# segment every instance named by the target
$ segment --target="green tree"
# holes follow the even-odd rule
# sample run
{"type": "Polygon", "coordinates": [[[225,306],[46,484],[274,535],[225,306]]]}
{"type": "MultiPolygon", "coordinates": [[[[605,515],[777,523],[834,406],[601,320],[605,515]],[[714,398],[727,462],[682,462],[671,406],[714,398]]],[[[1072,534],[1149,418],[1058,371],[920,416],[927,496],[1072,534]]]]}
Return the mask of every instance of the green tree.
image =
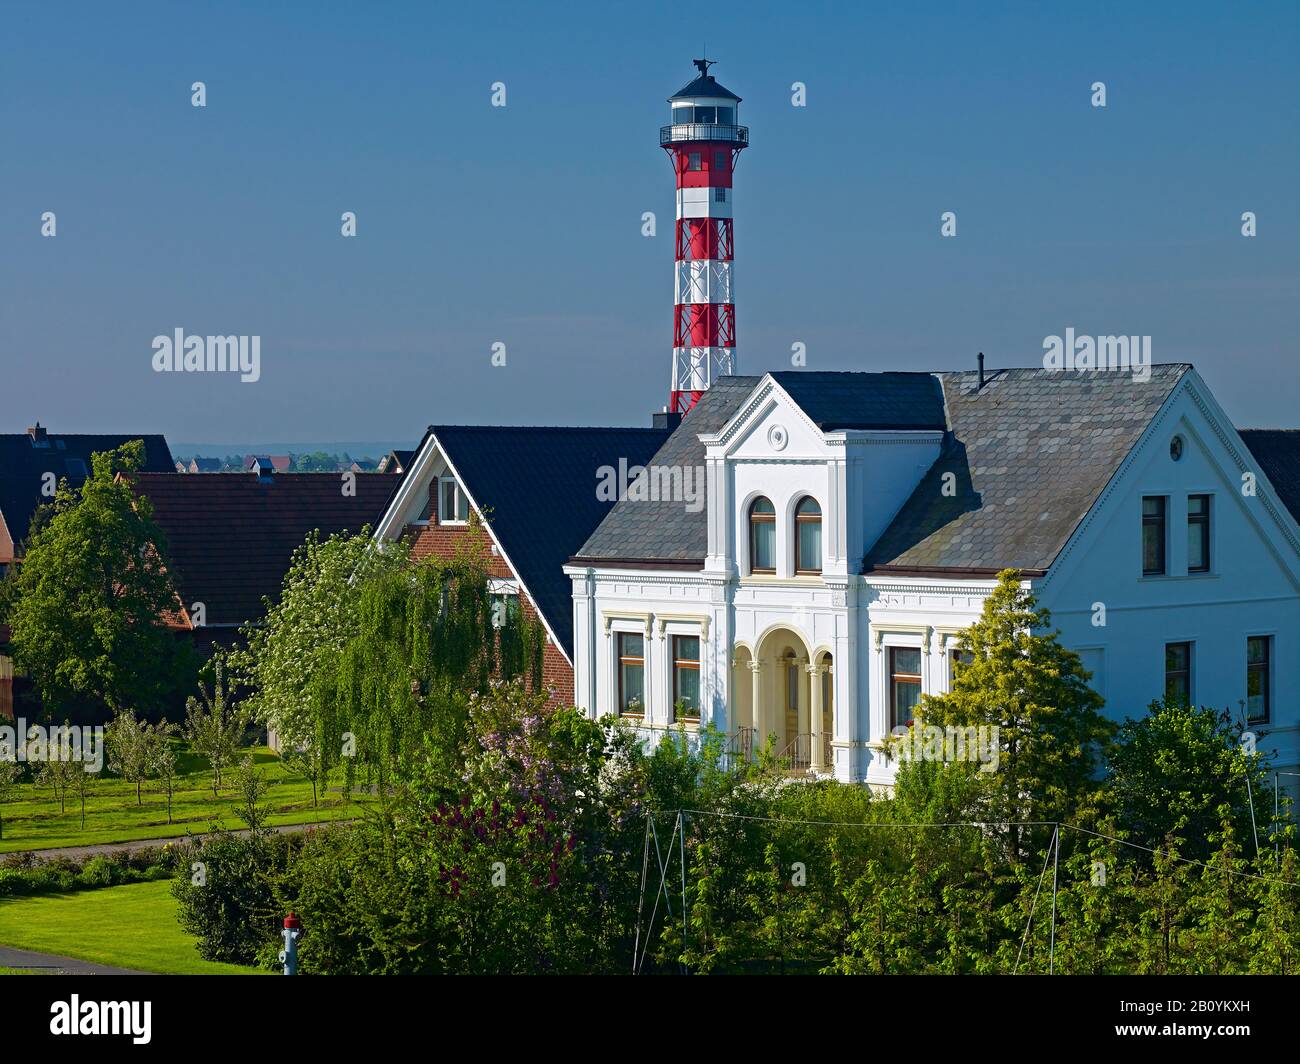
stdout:
{"type": "Polygon", "coordinates": [[[213,773],[212,782],[214,797],[221,785],[223,770],[234,761],[248,723],[247,709],[232,706],[225,679],[223,657],[218,653],[211,663],[214,676],[212,694],[200,683],[198,697],[191,696],[187,702],[187,713],[184,734],[193,749],[207,759],[213,773]]]}
{"type": "Polygon", "coordinates": [[[311,744],[316,728],[310,709],[313,686],[331,669],[348,642],[360,632],[360,589],[373,575],[399,571],[407,565],[406,547],[399,543],[377,550],[366,528],[356,535],[337,534],[323,541],[313,531],[295,552],[277,600],[268,603],[264,621],[244,628],[248,649],[231,654],[231,673],[252,690],[247,703],[252,717],[275,732],[284,750],[311,744]]]}
{"type": "Polygon", "coordinates": [[[168,631],[165,618],[178,604],[165,568],[165,542],[147,499],[136,498],[124,477],[143,465],[144,443],[135,440],[113,451],[92,455],[92,473],[78,492],[61,480],[52,504],[36,523],[26,546],[24,563],[7,576],[3,598],[17,667],[31,677],[49,714],[59,714],[88,698],[115,710],[129,705],[157,709],[192,676],[192,650],[168,631]]]}
{"type": "Polygon", "coordinates": [[[75,797],[79,800],[81,827],[84,831],[86,824],[86,807],[88,799],[94,785],[100,780],[100,769],[92,769],[92,764],[74,761],[68,779],[68,785],[75,797]]]}
{"type": "Polygon", "coordinates": [[[22,769],[16,760],[0,759],[0,839],[3,839],[3,805],[11,799],[17,790],[22,773],[22,769]]]}
{"type": "MultiPolygon", "coordinates": [[[[1092,805],[1099,790],[1098,776],[1115,726],[1100,713],[1104,701],[1088,686],[1088,676],[1077,655],[1060,644],[1045,609],[1038,608],[1033,593],[1022,587],[1014,569],[1000,573],[996,587],[986,600],[981,617],[961,634],[961,648],[970,658],[956,666],[951,693],[923,697],[919,715],[924,725],[997,728],[999,757],[996,771],[985,772],[969,761],[960,767],[981,782],[979,819],[1009,821],[1068,821],[1092,805]]],[[[1040,828],[1031,832],[1011,825],[1005,835],[1010,858],[1018,861],[1030,850],[1041,851],[1052,828],[1040,828]]]]}
{"type": "Polygon", "coordinates": [[[156,739],[150,751],[150,771],[159,781],[161,789],[166,798],[168,823],[173,823],[173,801],[179,770],[178,759],[172,737],[179,729],[176,725],[165,723],[156,733],[156,739]]]}
{"type": "Polygon", "coordinates": [[[326,791],[331,774],[341,757],[332,757],[322,744],[308,741],[304,746],[281,751],[282,759],[287,766],[307,779],[312,784],[313,806],[318,808],[321,793],[326,791]]]}
{"type": "Polygon", "coordinates": [[[1180,839],[1184,856],[1205,861],[1215,851],[1211,838],[1220,831],[1224,808],[1238,838],[1252,840],[1256,830],[1263,834],[1272,815],[1269,784],[1261,755],[1242,742],[1242,725],[1233,723],[1226,711],[1153,701],[1144,716],[1123,722],[1110,755],[1111,776],[1106,791],[1120,824],[1135,842],[1155,848],[1171,833],[1180,839]],[[1256,800],[1253,817],[1249,798],[1256,800]]]}
{"type": "Polygon", "coordinates": [[[257,769],[252,753],[247,753],[239,763],[235,773],[235,782],[238,804],[235,810],[236,815],[254,833],[260,832],[264,826],[268,810],[261,802],[269,789],[269,784],[261,770],[257,769]]]}
{"type": "Polygon", "coordinates": [[[486,572],[481,560],[466,552],[450,563],[429,561],[371,573],[349,590],[355,595],[357,624],[338,654],[314,675],[307,701],[312,726],[309,741],[324,750],[343,749],[344,735],[354,736],[357,757],[344,760],[349,785],[358,759],[374,771],[381,800],[390,785],[431,764],[446,768],[454,765],[464,737],[471,696],[488,691],[493,681],[528,680],[534,691],[540,686],[543,637],[540,623],[522,616],[494,617],[486,572]]]}
{"type": "MultiPolygon", "coordinates": [[[[60,813],[66,812],[66,803],[69,792],[76,784],[75,775],[82,771],[82,760],[72,760],[71,744],[68,735],[68,726],[66,722],[61,728],[50,728],[48,740],[40,747],[42,762],[36,774],[37,783],[51,788],[53,797],[60,802],[60,813]]],[[[32,748],[29,744],[27,756],[32,757],[32,748]]]]}
{"type": "Polygon", "coordinates": [[[137,787],[137,805],[142,804],[142,785],[151,770],[152,727],[138,719],[130,708],[124,707],[119,710],[105,730],[104,740],[108,755],[109,769],[137,787]]]}

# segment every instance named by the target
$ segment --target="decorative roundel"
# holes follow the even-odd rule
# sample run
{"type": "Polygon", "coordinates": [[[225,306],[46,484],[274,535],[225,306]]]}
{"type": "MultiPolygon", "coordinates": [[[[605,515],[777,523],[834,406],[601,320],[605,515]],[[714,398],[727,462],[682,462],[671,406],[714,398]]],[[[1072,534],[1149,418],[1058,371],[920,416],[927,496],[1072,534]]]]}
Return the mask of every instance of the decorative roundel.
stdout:
{"type": "Polygon", "coordinates": [[[787,446],[788,440],[788,434],[786,428],[781,425],[773,425],[768,429],[767,438],[770,445],[774,450],[779,451],[783,450],[787,446]]]}
{"type": "Polygon", "coordinates": [[[1181,436],[1176,435],[1171,439],[1169,451],[1171,459],[1176,462],[1182,457],[1184,444],[1181,436]]]}

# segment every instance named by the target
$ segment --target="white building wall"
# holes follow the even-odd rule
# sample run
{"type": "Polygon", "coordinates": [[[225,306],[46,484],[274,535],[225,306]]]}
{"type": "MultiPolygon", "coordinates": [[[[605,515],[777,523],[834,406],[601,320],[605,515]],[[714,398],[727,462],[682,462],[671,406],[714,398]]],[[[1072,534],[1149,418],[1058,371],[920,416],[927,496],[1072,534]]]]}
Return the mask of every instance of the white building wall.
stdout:
{"type": "MultiPolygon", "coordinates": [[[[939,433],[820,433],[775,385],[760,385],[744,410],[719,435],[707,438],[709,537],[704,572],[569,570],[574,575],[578,704],[594,714],[614,711],[614,631],[647,632],[648,726],[663,728],[671,718],[669,636],[676,631],[701,631],[706,716],[722,731],[733,732],[748,676],[733,677],[733,657],[762,651],[763,637],[778,626],[794,634],[809,657],[829,650],[833,660],[834,720],[832,758],[837,779],[888,786],[895,771],[882,755],[889,728],[888,648],[908,645],[922,650],[922,693],[939,694],[949,689],[948,653],[960,632],[978,618],[995,580],[858,575],[861,559],[939,453],[939,433]],[[823,575],[794,576],[793,508],[805,493],[817,499],[823,512],[823,575]],[[760,493],[776,506],[777,573],[769,576],[748,572],[748,505],[760,493]]],[[[1248,453],[1197,376],[1191,374],[1117,474],[1047,576],[1032,583],[1067,646],[1080,652],[1114,718],[1139,714],[1164,688],[1164,643],[1194,642],[1193,689],[1196,702],[1235,710],[1245,694],[1246,635],[1272,635],[1272,719],[1259,733],[1261,749],[1278,751],[1277,767],[1300,773],[1300,527],[1279,505],[1261,473],[1257,497],[1241,495],[1241,474],[1254,466],[1248,453]],[[1168,576],[1150,579],[1141,576],[1141,499],[1149,493],[1168,496],[1168,576]],[[1186,495],[1212,494],[1211,572],[1203,576],[1186,573],[1186,495]],[[1176,433],[1185,441],[1180,462],[1169,460],[1169,440],[1176,433]],[[1096,602],[1105,605],[1105,626],[1093,625],[1096,602]]]]}
{"type": "Polygon", "coordinates": [[[1296,549],[1286,540],[1295,523],[1273,500],[1261,477],[1256,495],[1242,495],[1242,472],[1255,472],[1253,460],[1229,426],[1226,443],[1219,435],[1225,425],[1195,378],[1175,398],[1048,576],[1037,582],[1041,604],[1049,609],[1065,643],[1101,669],[1108,715],[1117,720],[1143,715],[1150,700],[1164,696],[1164,645],[1174,642],[1192,642],[1192,698],[1196,703],[1229,710],[1237,718],[1246,692],[1246,637],[1272,636],[1270,724],[1257,728],[1260,750],[1278,750],[1277,766],[1295,772],[1300,752],[1300,588],[1296,549]],[[1142,576],[1141,519],[1143,496],[1167,498],[1166,576],[1142,576]],[[1210,572],[1188,573],[1187,496],[1191,494],[1211,495],[1210,572]],[[1169,442],[1177,435],[1183,442],[1181,459],[1172,461],[1169,442]]]}

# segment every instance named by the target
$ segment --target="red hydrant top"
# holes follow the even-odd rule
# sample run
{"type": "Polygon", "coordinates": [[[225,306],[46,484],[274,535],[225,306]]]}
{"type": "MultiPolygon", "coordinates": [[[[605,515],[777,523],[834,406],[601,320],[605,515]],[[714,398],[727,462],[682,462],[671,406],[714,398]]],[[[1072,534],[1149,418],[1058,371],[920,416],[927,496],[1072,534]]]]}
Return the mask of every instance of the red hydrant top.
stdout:
{"type": "Polygon", "coordinates": [[[294,912],[291,911],[289,915],[284,919],[283,924],[285,929],[301,929],[301,922],[294,912]]]}

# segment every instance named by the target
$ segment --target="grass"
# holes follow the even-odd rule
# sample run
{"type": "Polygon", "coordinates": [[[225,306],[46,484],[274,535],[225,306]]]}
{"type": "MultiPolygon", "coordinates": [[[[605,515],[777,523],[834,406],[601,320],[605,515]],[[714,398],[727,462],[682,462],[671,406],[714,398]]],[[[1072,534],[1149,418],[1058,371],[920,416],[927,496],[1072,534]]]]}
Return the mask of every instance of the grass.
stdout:
{"type": "Polygon", "coordinates": [[[195,940],[182,931],[176,918],[176,903],[170,892],[171,881],[164,880],[82,892],[0,900],[0,944],[126,968],[162,974],[269,974],[241,966],[204,961],[197,953],[195,940]]]}
{"type": "MultiPolygon", "coordinates": [[[[0,854],[14,851],[181,837],[191,832],[206,832],[212,824],[227,828],[245,827],[235,814],[234,770],[223,773],[223,787],[215,798],[206,761],[177,742],[181,774],[177,779],[172,806],[172,823],[168,823],[166,798],[155,781],[146,781],[141,804],[137,804],[135,785],[106,773],[96,782],[87,801],[86,826],[82,829],[79,799],[69,793],[64,812],[49,788],[28,782],[17,787],[14,798],[0,806],[3,823],[0,854]]],[[[270,787],[262,803],[269,808],[268,825],[302,824],[354,818],[360,814],[356,800],[344,801],[337,792],[321,797],[318,807],[313,805],[311,783],[291,770],[266,746],[250,749],[270,787]]]]}

